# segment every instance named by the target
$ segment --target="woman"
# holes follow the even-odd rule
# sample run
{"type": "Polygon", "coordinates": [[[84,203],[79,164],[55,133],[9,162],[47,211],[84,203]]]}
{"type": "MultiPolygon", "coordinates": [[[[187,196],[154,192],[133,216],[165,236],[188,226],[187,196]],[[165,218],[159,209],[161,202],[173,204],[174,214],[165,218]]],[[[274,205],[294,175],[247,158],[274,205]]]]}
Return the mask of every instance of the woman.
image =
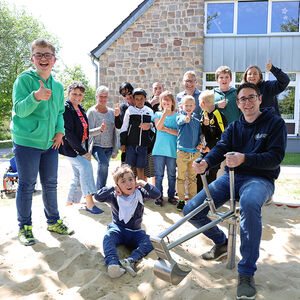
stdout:
{"type": "Polygon", "coordinates": [[[87,112],[91,136],[96,129],[96,132],[100,126],[101,128],[101,133],[98,135],[91,138],[92,153],[98,164],[96,187],[99,189],[107,185],[106,184],[108,173],[109,162],[111,157],[115,158],[118,153],[117,132],[114,124],[115,120],[114,111],[106,106],[107,104],[109,91],[108,87],[102,85],[97,88],[96,95],[97,104],[89,109],[87,112]]]}
{"type": "Polygon", "coordinates": [[[71,205],[74,203],[79,203],[82,195],[86,198],[86,211],[95,214],[99,214],[104,211],[95,206],[92,195],[96,193],[96,188],[93,175],[93,171],[91,161],[91,155],[88,150],[88,145],[89,131],[88,120],[84,110],[81,104],[84,96],[85,88],[82,83],[73,81],[68,87],[68,98],[65,104],[64,120],[65,124],[65,135],[63,140],[64,144],[60,147],[59,152],[67,157],[71,164],[74,176],[70,187],[67,201],[67,205],[71,205]]]}
{"type": "Polygon", "coordinates": [[[267,107],[274,107],[276,114],[280,116],[278,101],[276,96],[285,90],[288,85],[290,81],[288,75],[281,71],[282,70],[273,66],[270,59],[266,65],[266,69],[272,73],[276,78],[278,80],[268,81],[264,81],[263,78],[262,73],[259,67],[255,66],[249,66],[244,73],[242,83],[246,82],[250,82],[258,86],[260,90],[262,97],[262,102],[260,106],[261,109],[267,107]]]}

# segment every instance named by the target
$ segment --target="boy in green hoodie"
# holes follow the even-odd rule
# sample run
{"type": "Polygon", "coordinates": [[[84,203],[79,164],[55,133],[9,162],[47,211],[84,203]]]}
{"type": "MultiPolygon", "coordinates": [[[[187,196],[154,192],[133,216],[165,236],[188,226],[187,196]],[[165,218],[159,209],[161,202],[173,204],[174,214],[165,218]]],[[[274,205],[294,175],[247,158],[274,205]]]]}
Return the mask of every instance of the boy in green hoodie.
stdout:
{"type": "Polygon", "coordinates": [[[216,80],[219,85],[219,88],[214,88],[215,104],[217,109],[224,114],[228,123],[229,124],[234,121],[238,119],[241,113],[236,103],[236,88],[229,86],[232,79],[232,74],[231,69],[227,66],[220,66],[215,73],[216,80]]]}
{"type": "Polygon", "coordinates": [[[57,180],[58,158],[58,149],[62,142],[62,138],[64,134],[64,123],[63,119],[64,107],[64,93],[63,86],[52,77],[51,72],[56,60],[54,46],[44,39],[36,39],[31,46],[31,60],[35,67],[35,70],[30,69],[21,73],[14,83],[12,96],[13,100],[11,129],[19,183],[16,196],[16,200],[19,228],[19,241],[26,246],[35,244],[35,240],[32,233],[32,224],[31,215],[32,197],[38,173],[40,174],[40,179],[42,187],[42,196],[44,204],[44,210],[48,225],[47,230],[61,234],[69,234],[74,233],[63,222],[60,218],[57,206],[57,180]]]}

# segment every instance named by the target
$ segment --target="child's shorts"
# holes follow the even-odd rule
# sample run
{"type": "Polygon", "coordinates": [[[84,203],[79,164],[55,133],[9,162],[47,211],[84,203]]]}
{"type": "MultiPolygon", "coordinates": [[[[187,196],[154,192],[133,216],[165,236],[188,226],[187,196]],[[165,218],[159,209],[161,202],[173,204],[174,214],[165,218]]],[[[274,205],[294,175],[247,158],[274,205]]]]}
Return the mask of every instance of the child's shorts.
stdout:
{"type": "Polygon", "coordinates": [[[147,158],[148,150],[146,146],[135,146],[129,145],[131,146],[126,146],[126,157],[125,162],[132,167],[141,168],[145,168],[147,165],[147,158]]]}

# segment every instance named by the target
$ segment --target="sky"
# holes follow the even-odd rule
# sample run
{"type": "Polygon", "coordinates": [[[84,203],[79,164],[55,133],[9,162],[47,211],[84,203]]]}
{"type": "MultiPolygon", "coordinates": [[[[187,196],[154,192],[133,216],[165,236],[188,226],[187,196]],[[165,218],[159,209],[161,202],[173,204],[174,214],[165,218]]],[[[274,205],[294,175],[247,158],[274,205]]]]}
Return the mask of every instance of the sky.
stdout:
{"type": "Polygon", "coordinates": [[[95,68],[92,64],[88,53],[92,50],[114,30],[143,0],[49,0],[9,0],[8,3],[12,5],[15,4],[17,9],[20,8],[26,9],[27,13],[39,20],[44,24],[48,32],[57,36],[62,47],[59,53],[60,59],[59,63],[64,62],[68,67],[79,63],[90,80],[91,84],[95,87],[95,68]]]}

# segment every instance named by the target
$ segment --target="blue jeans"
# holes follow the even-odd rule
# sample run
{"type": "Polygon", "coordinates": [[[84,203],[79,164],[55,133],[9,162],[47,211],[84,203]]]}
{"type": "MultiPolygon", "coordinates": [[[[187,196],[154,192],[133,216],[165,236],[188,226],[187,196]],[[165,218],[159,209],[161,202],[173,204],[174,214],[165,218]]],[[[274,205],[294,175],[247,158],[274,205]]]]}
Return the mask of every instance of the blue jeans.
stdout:
{"type": "Polygon", "coordinates": [[[68,195],[67,202],[72,203],[79,203],[82,196],[86,197],[86,196],[91,194],[95,194],[97,190],[96,189],[95,183],[93,175],[93,170],[91,162],[85,158],[80,155],[75,156],[77,157],[67,157],[67,158],[71,164],[73,171],[73,178],[70,187],[68,195]]]}
{"type": "MultiPolygon", "coordinates": [[[[257,268],[256,263],[259,256],[259,249],[262,231],[261,212],[261,208],[266,201],[274,194],[274,184],[265,178],[239,174],[235,176],[235,195],[240,197],[239,201],[241,218],[240,227],[240,234],[241,244],[240,251],[242,258],[238,265],[238,271],[240,275],[253,276],[257,268]]],[[[223,205],[230,197],[229,174],[227,173],[209,185],[211,195],[217,208],[223,205]]],[[[183,210],[184,216],[203,203],[206,198],[205,190],[204,189],[186,204],[183,210]]],[[[225,243],[226,235],[216,226],[204,232],[207,237],[213,240],[215,244],[220,244],[225,243]]],[[[199,228],[210,222],[210,219],[206,216],[210,208],[205,208],[195,216],[189,220],[195,227],[199,228]]]]}
{"type": "Polygon", "coordinates": [[[49,225],[54,224],[60,219],[57,204],[57,181],[58,159],[58,150],[50,148],[45,150],[18,145],[14,143],[14,150],[15,158],[18,174],[18,187],[16,195],[17,216],[18,216],[19,227],[22,228],[26,225],[32,225],[32,221],[31,216],[32,198],[37,178],[38,172],[40,175],[40,179],[42,187],[42,197],[44,205],[44,212],[49,225]]]}
{"type": "Polygon", "coordinates": [[[103,242],[103,246],[105,257],[104,259],[107,266],[114,264],[119,264],[119,259],[117,251],[116,246],[122,244],[131,247],[135,248],[129,257],[133,259],[136,262],[141,259],[153,250],[149,235],[147,235],[145,231],[141,229],[139,230],[133,230],[127,229],[121,226],[116,225],[115,223],[110,223],[107,228],[108,229],[104,237],[103,242]]]}
{"type": "Polygon", "coordinates": [[[113,148],[104,148],[97,146],[93,146],[92,154],[97,161],[98,162],[97,177],[96,186],[98,190],[106,186],[106,184],[108,173],[109,163],[112,153],[113,148]]]}
{"type": "Polygon", "coordinates": [[[154,162],[155,168],[155,185],[157,189],[161,192],[162,198],[163,196],[163,188],[162,184],[164,175],[165,167],[166,166],[167,167],[168,187],[168,197],[174,197],[175,193],[176,173],[176,158],[158,155],[153,155],[154,162]]]}

